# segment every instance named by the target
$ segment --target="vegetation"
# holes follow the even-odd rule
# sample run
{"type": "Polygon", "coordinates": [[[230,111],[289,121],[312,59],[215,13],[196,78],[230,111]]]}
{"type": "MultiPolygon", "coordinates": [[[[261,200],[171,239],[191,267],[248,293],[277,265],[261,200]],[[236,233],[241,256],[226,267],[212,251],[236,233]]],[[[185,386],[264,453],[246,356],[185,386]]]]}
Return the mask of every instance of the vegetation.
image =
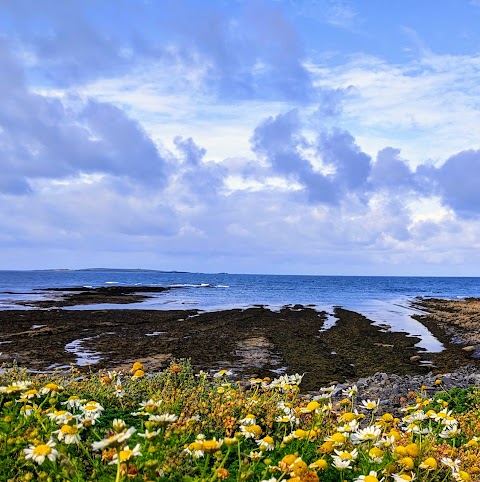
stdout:
{"type": "Polygon", "coordinates": [[[302,396],[299,390],[301,375],[283,376],[277,379],[254,379],[246,386],[231,380],[231,373],[224,370],[214,374],[194,373],[188,361],[172,362],[163,373],[146,374],[141,363],[135,363],[128,374],[113,372],[83,375],[73,368],[68,375],[32,375],[16,367],[5,367],[0,377],[0,480],[17,481],[119,481],[123,480],[142,481],[171,480],[176,481],[261,481],[276,482],[355,481],[359,482],[473,480],[480,475],[480,420],[480,393],[476,388],[448,391],[429,399],[425,386],[406,394],[402,418],[379,412],[379,400],[356,400],[356,386],[343,391],[343,400],[334,403],[331,395],[335,387],[321,388],[318,396],[302,396]]]}

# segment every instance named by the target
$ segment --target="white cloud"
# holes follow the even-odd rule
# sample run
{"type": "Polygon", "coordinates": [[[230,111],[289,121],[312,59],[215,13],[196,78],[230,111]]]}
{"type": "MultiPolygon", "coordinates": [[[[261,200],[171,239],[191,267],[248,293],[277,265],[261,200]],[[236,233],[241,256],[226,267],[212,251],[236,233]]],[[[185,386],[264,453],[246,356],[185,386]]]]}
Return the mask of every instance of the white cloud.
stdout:
{"type": "MultiPolygon", "coordinates": [[[[305,64],[301,37],[279,11],[266,5],[251,32],[242,31],[251,24],[247,12],[237,23],[227,15],[204,15],[208,28],[190,16],[178,32],[178,46],[170,39],[152,49],[159,56],[143,51],[135,64],[126,61],[136,58],[128,41],[120,50],[112,39],[101,36],[103,51],[87,65],[80,61],[91,52],[90,27],[77,32],[84,42],[73,62],[68,62],[68,44],[44,57],[58,84],[37,83],[39,77],[28,76],[31,85],[19,74],[43,68],[41,58],[11,55],[0,57],[5,78],[3,91],[7,100],[0,118],[0,150],[6,154],[0,178],[0,246],[7,259],[24,259],[25,267],[78,266],[101,264],[138,266],[188,270],[350,274],[457,274],[463,262],[472,272],[480,260],[476,176],[477,152],[457,153],[479,147],[480,56],[436,55],[426,48],[418,48],[421,57],[401,65],[367,55],[355,55],[344,61],[326,54],[305,64]],[[102,59],[109,59],[112,51],[123,61],[119,70],[115,61],[103,68],[102,59]],[[315,78],[315,87],[312,91],[304,66],[315,78]],[[471,181],[468,190],[463,188],[466,174],[471,181]],[[70,77],[77,67],[80,71],[79,79],[70,77]]],[[[321,22],[350,30],[361,21],[349,2],[322,1],[314,6],[321,22]]]]}
{"type": "Polygon", "coordinates": [[[345,88],[353,86],[348,99],[343,105],[342,125],[349,129],[363,148],[372,155],[386,146],[401,147],[403,155],[415,165],[423,163],[428,159],[443,160],[466,147],[479,148],[480,142],[473,126],[480,126],[480,111],[477,106],[480,93],[480,56],[453,56],[432,54],[403,65],[393,65],[372,56],[358,56],[337,67],[309,64],[309,69],[315,76],[315,86],[332,88],[345,88]]]}

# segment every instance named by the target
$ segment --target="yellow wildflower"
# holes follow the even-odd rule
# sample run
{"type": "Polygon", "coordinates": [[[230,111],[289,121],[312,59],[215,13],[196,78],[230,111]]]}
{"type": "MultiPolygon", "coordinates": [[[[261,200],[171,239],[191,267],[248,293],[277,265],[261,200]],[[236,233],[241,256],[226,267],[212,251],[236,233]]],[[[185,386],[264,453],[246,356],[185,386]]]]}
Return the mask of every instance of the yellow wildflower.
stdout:
{"type": "Polygon", "coordinates": [[[399,464],[405,468],[407,470],[412,470],[414,467],[414,462],[412,458],[407,456],[408,457],[403,457],[403,458],[399,460],[399,464]]]}
{"type": "Polygon", "coordinates": [[[419,468],[429,470],[429,471],[436,470],[438,466],[438,464],[434,457],[427,457],[419,466],[419,468]]]}
{"type": "Polygon", "coordinates": [[[408,444],[405,448],[406,452],[409,456],[414,458],[419,456],[419,449],[416,443],[410,443],[412,444],[408,444]]]}
{"type": "Polygon", "coordinates": [[[315,468],[319,470],[325,470],[328,468],[328,464],[326,460],[324,459],[318,459],[318,460],[310,464],[309,468],[315,468]]]}
{"type": "Polygon", "coordinates": [[[137,361],[137,362],[134,363],[131,370],[129,371],[133,373],[138,370],[143,370],[144,368],[143,364],[137,361]]]}
{"type": "Polygon", "coordinates": [[[309,412],[313,412],[319,408],[320,406],[320,404],[316,401],[312,401],[307,404],[306,409],[309,412]]]}

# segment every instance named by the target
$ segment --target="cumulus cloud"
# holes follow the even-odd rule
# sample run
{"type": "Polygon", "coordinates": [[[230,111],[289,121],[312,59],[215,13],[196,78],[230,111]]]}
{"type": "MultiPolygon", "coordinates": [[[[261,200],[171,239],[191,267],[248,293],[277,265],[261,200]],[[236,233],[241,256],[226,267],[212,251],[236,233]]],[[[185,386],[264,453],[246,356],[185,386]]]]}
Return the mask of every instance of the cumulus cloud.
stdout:
{"type": "Polygon", "coordinates": [[[198,75],[191,79],[191,85],[201,84],[201,88],[224,98],[279,98],[303,101],[315,94],[309,73],[304,66],[304,49],[298,33],[280,8],[268,1],[240,3],[237,12],[218,6],[216,8],[190,0],[167,1],[160,4],[122,2],[120,9],[115,1],[102,3],[102,14],[109,22],[101,21],[96,3],[73,0],[67,4],[50,1],[40,3],[27,0],[2,4],[0,9],[12,24],[12,33],[31,56],[30,69],[47,83],[64,87],[75,85],[100,76],[116,75],[144,62],[156,61],[169,70],[183,64],[197,70],[198,75]],[[160,41],[157,35],[158,31],[175,41],[160,41]],[[31,18],[37,18],[43,29],[37,29],[31,18]],[[123,34],[119,35],[115,25],[124,25],[123,34]]]}
{"type": "Polygon", "coordinates": [[[370,171],[371,157],[362,151],[351,134],[344,130],[336,128],[329,132],[323,132],[319,135],[318,140],[317,148],[322,157],[323,162],[329,166],[333,166],[335,170],[334,178],[338,189],[345,191],[362,191],[366,186],[366,181],[370,171]]]}
{"type": "Polygon", "coordinates": [[[2,170],[0,174],[0,185],[3,192],[22,194],[30,192],[29,182],[36,178],[58,178],[75,176],[81,173],[101,173],[120,177],[125,176],[144,185],[153,185],[158,188],[164,186],[167,175],[167,163],[152,140],[148,137],[141,126],[122,111],[114,106],[92,100],[76,102],[43,96],[30,91],[25,83],[20,66],[12,58],[7,45],[4,41],[0,53],[0,63],[2,67],[2,92],[4,99],[0,116],[0,153],[2,160],[2,170]]]}
{"type": "Polygon", "coordinates": [[[314,142],[308,141],[303,133],[304,125],[297,110],[292,110],[287,113],[265,119],[255,130],[251,140],[253,152],[267,159],[274,170],[301,183],[305,189],[309,200],[314,203],[337,203],[344,196],[346,192],[362,194],[366,188],[366,183],[370,170],[371,160],[369,156],[362,151],[348,132],[338,128],[323,131],[318,134],[314,142]],[[310,159],[305,153],[310,152],[310,159]]]}
{"type": "Polygon", "coordinates": [[[430,181],[433,189],[441,198],[445,204],[451,208],[459,215],[463,217],[480,216],[480,150],[467,150],[458,153],[450,157],[438,168],[431,165],[420,166],[417,170],[423,177],[430,181]]]}
{"type": "Polygon", "coordinates": [[[396,192],[409,190],[415,185],[414,175],[407,162],[400,157],[401,150],[391,147],[387,147],[378,152],[376,161],[372,166],[371,172],[369,180],[374,189],[381,189],[390,190],[396,192]]]}
{"type": "Polygon", "coordinates": [[[179,136],[174,139],[174,144],[179,154],[180,163],[177,164],[175,179],[172,184],[177,199],[181,199],[188,204],[194,204],[200,202],[211,201],[215,201],[223,186],[227,171],[223,166],[210,162],[202,162],[207,151],[196,144],[192,138],[185,139],[179,136]]]}
{"type": "Polygon", "coordinates": [[[297,110],[292,110],[287,113],[265,119],[260,125],[255,128],[251,141],[253,150],[257,155],[265,157],[275,171],[301,183],[306,190],[309,200],[320,202],[335,202],[336,195],[331,180],[321,172],[315,171],[313,165],[302,153],[302,148],[308,147],[308,143],[301,131],[301,122],[297,110]]]}

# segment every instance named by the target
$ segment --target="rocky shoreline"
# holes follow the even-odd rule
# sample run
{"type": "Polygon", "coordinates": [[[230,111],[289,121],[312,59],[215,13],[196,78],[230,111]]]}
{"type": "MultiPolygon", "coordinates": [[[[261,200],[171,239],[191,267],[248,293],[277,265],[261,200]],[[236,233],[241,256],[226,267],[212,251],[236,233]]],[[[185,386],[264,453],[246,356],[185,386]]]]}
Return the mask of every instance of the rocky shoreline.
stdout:
{"type": "MultiPolygon", "coordinates": [[[[379,400],[378,415],[388,412],[396,416],[401,417],[405,415],[401,408],[413,403],[415,397],[409,398],[408,394],[420,394],[423,386],[423,394],[431,397],[437,393],[445,392],[454,388],[465,389],[474,386],[480,386],[480,368],[476,365],[466,365],[448,373],[436,373],[430,372],[425,375],[399,375],[380,372],[368,377],[361,378],[352,383],[341,383],[336,385],[333,396],[334,401],[340,401],[345,395],[341,392],[355,384],[358,390],[356,397],[359,400],[379,400]]],[[[318,394],[314,390],[313,395],[318,394]]]]}
{"type": "Polygon", "coordinates": [[[360,314],[338,307],[334,308],[335,323],[326,330],[327,313],[298,305],[284,307],[279,311],[272,311],[262,306],[217,312],[203,312],[196,310],[163,311],[118,309],[90,310],[60,309],[81,299],[85,304],[117,301],[121,303],[137,302],[137,296],[148,296],[148,287],[107,287],[109,288],[59,290],[62,296],[43,301],[49,309],[14,310],[0,311],[0,362],[15,362],[33,370],[44,371],[67,368],[73,364],[84,370],[123,369],[135,360],[142,361],[148,371],[161,370],[174,358],[189,358],[195,370],[231,369],[237,378],[276,376],[285,373],[305,373],[302,390],[313,391],[332,383],[349,384],[356,380],[359,387],[365,385],[365,397],[377,397],[378,389],[396,396],[401,392],[398,377],[405,377],[401,387],[409,385],[431,385],[431,379],[442,373],[454,373],[450,378],[459,384],[471,382],[480,365],[473,339],[465,336],[472,330],[471,323],[480,307],[467,299],[448,308],[457,310],[453,321],[441,314],[439,300],[415,300],[415,306],[427,314],[417,317],[446,348],[440,353],[429,353],[417,346],[419,338],[387,329],[385,325],[378,325],[360,314]],[[465,314],[463,327],[458,324],[458,309],[465,314]],[[463,371],[466,365],[470,366],[468,376],[463,371]],[[428,377],[421,382],[414,377],[428,377]]]}
{"type": "Polygon", "coordinates": [[[433,298],[429,299],[420,299],[412,301],[412,307],[419,309],[427,313],[423,315],[414,315],[413,318],[419,321],[431,330],[439,329],[443,331],[451,338],[452,342],[465,345],[464,350],[472,352],[472,356],[476,358],[480,357],[480,299],[474,298],[469,298],[462,300],[449,300],[433,298]]]}
{"type": "Polygon", "coordinates": [[[139,303],[151,298],[153,293],[160,293],[175,289],[175,287],[145,286],[107,286],[103,287],[76,287],[54,288],[40,289],[35,292],[51,298],[34,301],[16,301],[17,305],[40,309],[70,307],[73,306],[103,304],[124,304],[139,303]]]}

